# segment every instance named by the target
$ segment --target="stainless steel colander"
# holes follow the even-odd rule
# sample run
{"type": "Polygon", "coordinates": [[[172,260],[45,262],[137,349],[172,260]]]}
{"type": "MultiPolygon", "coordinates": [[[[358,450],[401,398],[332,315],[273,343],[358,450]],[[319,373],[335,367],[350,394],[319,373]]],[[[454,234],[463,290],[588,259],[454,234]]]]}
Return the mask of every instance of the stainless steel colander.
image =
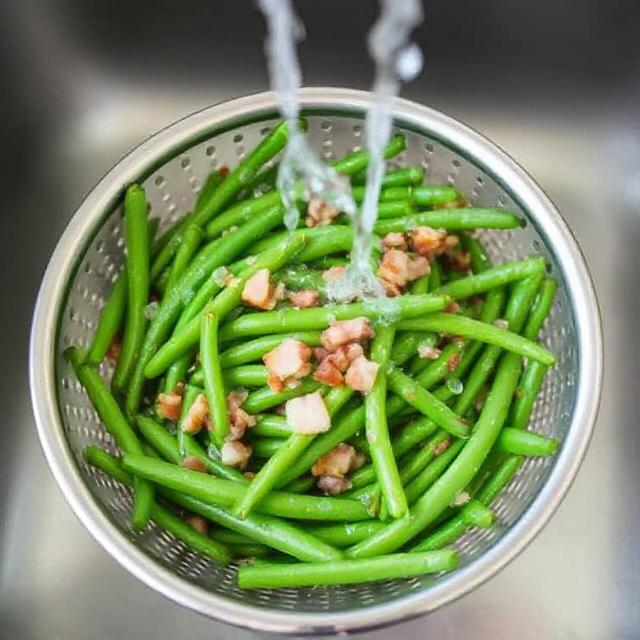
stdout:
{"type": "MultiPolygon", "coordinates": [[[[437,111],[401,99],[396,102],[394,129],[407,135],[407,149],[392,165],[422,164],[430,182],[455,184],[477,206],[501,206],[519,212],[528,223],[523,229],[482,234],[495,260],[506,261],[533,254],[544,255],[560,284],[558,298],[544,332],[545,344],[558,355],[558,363],[546,380],[532,418],[532,429],[562,441],[560,452],[554,458],[529,460],[496,503],[498,524],[489,530],[471,529],[456,545],[461,555],[461,568],[449,575],[344,587],[244,592],[236,586],[234,567],[220,568],[154,525],[135,533],[129,525],[130,492],[83,461],[82,450],[92,443],[117,451],[62,354],[67,345],[87,345],[93,335],[102,306],[124,258],[120,204],[124,186],[133,181],[143,182],[153,211],[165,227],[190,208],[206,174],[215,166],[236,164],[279,119],[273,94],[264,92],[215,106],[185,118],[150,138],[116,165],[91,192],[75,214],[57,246],[45,274],[35,310],[31,340],[30,365],[32,399],[41,442],[54,475],[77,516],[107,551],[142,581],[177,602],[218,620],[258,630],[285,633],[326,633],[374,627],[428,612],[466,593],[501,569],[525,547],[545,524],[571,484],[586,449],[596,415],[602,376],[602,337],[597,304],[589,274],[573,237],[552,203],[526,173],[502,151],[474,131],[437,111]]],[[[369,98],[368,93],[339,89],[315,88],[303,90],[301,100],[309,125],[309,137],[327,160],[345,154],[362,145],[362,125],[369,98]]]]}

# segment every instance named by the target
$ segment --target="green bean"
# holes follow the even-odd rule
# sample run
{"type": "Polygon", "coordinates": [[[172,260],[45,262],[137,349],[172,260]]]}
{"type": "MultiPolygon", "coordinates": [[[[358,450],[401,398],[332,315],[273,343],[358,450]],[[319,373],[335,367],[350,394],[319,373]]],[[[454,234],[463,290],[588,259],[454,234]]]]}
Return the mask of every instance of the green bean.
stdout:
{"type": "Polygon", "coordinates": [[[228,229],[251,220],[255,216],[260,215],[267,209],[281,204],[280,194],[274,191],[256,198],[245,200],[234,205],[211,220],[206,227],[205,231],[207,238],[215,238],[228,229]]]}
{"type": "Polygon", "coordinates": [[[461,232],[459,236],[462,246],[470,255],[472,273],[480,273],[488,270],[493,266],[490,258],[480,240],[479,240],[467,232],[461,232]]]}
{"type": "Polygon", "coordinates": [[[262,565],[241,567],[238,572],[238,585],[245,589],[269,589],[340,584],[354,584],[378,580],[406,578],[431,573],[454,570],[458,565],[458,556],[454,550],[441,550],[417,554],[413,553],[397,554],[362,560],[340,560],[330,564],[319,563],[262,565]]]}
{"type": "Polygon", "coordinates": [[[218,335],[219,319],[216,313],[210,306],[203,311],[201,318],[201,331],[200,354],[204,374],[205,390],[209,408],[209,414],[213,424],[213,438],[218,447],[222,447],[229,432],[230,424],[227,408],[225,390],[222,373],[219,362],[218,347],[218,335]]]}
{"type": "Polygon", "coordinates": [[[131,375],[142,346],[147,322],[145,311],[149,298],[149,240],[147,216],[148,208],[144,190],[136,184],[132,184],[127,189],[124,202],[125,232],[127,255],[126,266],[127,272],[128,290],[125,325],[121,351],[112,379],[112,388],[119,393],[124,390],[131,375]]]}
{"type": "Polygon", "coordinates": [[[546,279],[542,284],[538,298],[535,303],[528,318],[522,334],[527,338],[533,340],[537,338],[538,334],[542,327],[545,320],[551,309],[558,285],[556,279],[546,279]]]}
{"type": "Polygon", "coordinates": [[[409,289],[408,289],[411,294],[425,294],[429,292],[430,288],[431,275],[430,273],[420,277],[409,284],[409,289]]]}
{"type": "Polygon", "coordinates": [[[377,205],[378,219],[381,220],[404,218],[415,214],[415,210],[410,200],[397,200],[393,201],[381,202],[377,205]]]}
{"type": "Polygon", "coordinates": [[[434,291],[439,294],[448,295],[457,300],[467,298],[490,290],[497,287],[535,275],[543,273],[545,269],[545,262],[543,258],[530,258],[522,260],[503,264],[493,267],[482,272],[451,283],[445,284],[434,291]]]}
{"type": "Polygon", "coordinates": [[[423,386],[430,386],[435,383],[430,380],[438,381],[448,376],[457,367],[456,360],[460,358],[466,344],[465,342],[456,341],[448,344],[444,347],[439,355],[433,361],[425,358],[420,358],[418,363],[414,362],[409,368],[409,375],[414,376],[421,374],[423,386]],[[452,364],[456,365],[452,370],[452,364]]]}
{"type": "MultiPolygon", "coordinates": [[[[220,320],[227,315],[239,304],[244,286],[249,278],[262,269],[277,270],[298,252],[304,243],[304,239],[292,235],[272,249],[263,253],[258,259],[221,292],[210,302],[210,307],[220,320]]],[[[197,344],[200,339],[201,325],[199,316],[195,316],[182,327],[151,357],[144,368],[144,375],[151,378],[159,376],[174,361],[191,347],[197,344]]]]}
{"type": "MultiPolygon", "coordinates": [[[[411,167],[402,168],[387,172],[382,178],[382,188],[420,184],[424,178],[425,171],[422,167],[416,166],[409,166],[411,167]]],[[[352,184],[358,186],[366,184],[366,173],[362,172],[352,177],[352,184]]]]}
{"type": "Polygon", "coordinates": [[[321,272],[310,269],[303,265],[297,264],[284,268],[275,275],[275,279],[279,282],[283,283],[288,290],[294,290],[313,289],[321,293],[324,292],[326,283],[321,272]]]}
{"type": "MultiPolygon", "coordinates": [[[[222,372],[224,384],[226,389],[231,390],[238,387],[261,387],[267,384],[268,376],[268,370],[262,365],[246,365],[227,369],[222,372]]],[[[204,374],[203,369],[198,369],[190,376],[190,383],[197,386],[204,386],[204,374]]]]}
{"type": "Polygon", "coordinates": [[[202,233],[201,228],[194,224],[190,224],[186,228],[183,234],[183,240],[177,250],[171,266],[165,289],[167,291],[171,290],[175,285],[195,255],[200,245],[202,238],[202,233]]]}
{"type": "Polygon", "coordinates": [[[316,479],[312,476],[304,476],[297,479],[288,485],[287,484],[286,491],[293,493],[307,493],[314,487],[316,483],[316,479]]]}
{"type": "MultiPolygon", "coordinates": [[[[224,543],[199,533],[183,520],[161,505],[153,502],[150,512],[150,517],[160,526],[195,550],[208,556],[224,566],[231,561],[231,555],[228,548],[224,543]]],[[[133,484],[134,480],[126,471],[122,470],[118,461],[102,449],[91,445],[85,449],[84,454],[88,462],[120,482],[127,485],[133,484]]]]}
{"type": "Polygon", "coordinates": [[[333,253],[349,251],[354,237],[350,226],[333,224],[311,228],[301,228],[291,232],[287,231],[272,234],[256,242],[250,249],[250,255],[256,255],[270,249],[279,243],[284,238],[292,235],[302,237],[308,242],[305,248],[297,257],[297,261],[304,264],[333,253]]]}
{"type": "Polygon", "coordinates": [[[147,363],[156,352],[171,331],[172,327],[179,317],[182,306],[194,295],[197,290],[216,268],[229,262],[249,245],[254,238],[269,230],[282,221],[282,210],[274,208],[244,225],[221,240],[213,241],[201,249],[170,294],[164,297],[156,315],[150,325],[130,382],[125,405],[128,415],[136,415],[141,399],[144,383],[144,369],[147,363]]]}
{"type": "Polygon", "coordinates": [[[192,349],[184,354],[171,365],[167,371],[163,385],[163,389],[164,393],[170,393],[174,392],[180,383],[184,383],[187,377],[187,373],[191,367],[196,355],[195,349],[192,349]]]}
{"type": "Polygon", "coordinates": [[[252,439],[251,443],[253,455],[258,458],[269,459],[276,454],[283,445],[287,442],[287,438],[261,438],[257,439],[252,439]]]}
{"type": "MultiPolygon", "coordinates": [[[[336,549],[292,524],[278,518],[256,514],[251,514],[245,521],[235,517],[224,508],[209,504],[173,490],[159,487],[159,493],[169,500],[230,530],[292,556],[304,562],[328,562],[341,558],[342,554],[336,549]]],[[[127,473],[121,469],[120,463],[104,451],[101,457],[111,458],[109,468],[98,466],[111,475],[114,468],[121,474],[127,473]]],[[[113,476],[122,481],[119,476],[113,476]]]]}
{"type": "Polygon", "coordinates": [[[551,455],[556,452],[558,445],[558,440],[548,438],[533,432],[514,428],[504,427],[501,433],[497,443],[501,451],[511,454],[529,456],[546,456],[551,455]]]}
{"type": "Polygon", "coordinates": [[[346,551],[350,557],[365,557],[390,552],[401,546],[431,524],[468,484],[494,444],[504,423],[517,381],[518,373],[520,369],[520,357],[508,352],[502,358],[498,367],[494,383],[471,436],[460,453],[438,480],[417,500],[406,517],[395,521],[367,540],[357,544],[346,551]]]}
{"type": "Polygon", "coordinates": [[[364,316],[374,320],[391,317],[406,318],[432,313],[446,306],[448,299],[444,297],[406,295],[395,299],[382,299],[359,303],[332,305],[317,308],[303,309],[292,309],[246,314],[225,324],[220,333],[221,340],[228,340],[264,334],[296,331],[325,330],[333,320],[346,320],[364,316]]]}
{"type": "MultiPolygon", "coordinates": [[[[250,183],[259,172],[260,168],[284,148],[288,137],[287,126],[284,122],[276,127],[247,157],[240,162],[198,207],[191,216],[187,216],[185,220],[187,224],[192,223],[202,228],[231,201],[242,189],[246,185],[250,183]]],[[[155,259],[152,271],[160,273],[169,263],[182,241],[182,234],[186,225],[179,229],[155,259]]]]}
{"type": "MultiPolygon", "coordinates": [[[[65,352],[65,356],[72,366],[78,379],[84,388],[101,420],[114,438],[117,445],[123,452],[141,453],[142,449],[139,439],[123,414],[117,402],[97,370],[92,365],[82,365],[82,353],[76,347],[70,347],[65,352]]],[[[132,517],[133,528],[142,529],[148,523],[153,503],[153,488],[150,483],[137,478],[134,484],[134,492],[135,496],[132,517]]]]}
{"type": "Polygon", "coordinates": [[[389,388],[406,402],[425,415],[443,429],[457,437],[467,438],[469,431],[467,425],[446,405],[409,376],[394,367],[388,367],[388,380],[389,388]]]}
{"type": "Polygon", "coordinates": [[[459,230],[485,228],[490,229],[512,229],[520,226],[520,219],[514,214],[501,209],[464,208],[445,209],[423,212],[407,217],[378,221],[374,226],[375,234],[384,235],[391,232],[406,232],[420,226],[426,226],[451,230],[459,230]]]}
{"type": "Polygon", "coordinates": [[[254,544],[254,540],[251,538],[228,529],[223,528],[221,529],[216,529],[209,532],[209,536],[214,539],[223,543],[235,545],[254,544]]]}
{"type": "Polygon", "coordinates": [[[393,343],[395,332],[394,327],[384,326],[378,328],[371,346],[371,360],[380,365],[373,386],[365,398],[365,417],[366,433],[370,454],[381,491],[388,503],[390,515],[395,518],[401,517],[407,511],[407,504],[391,445],[386,417],[386,406],[387,380],[386,369],[393,343]]]}
{"type": "Polygon", "coordinates": [[[420,318],[403,320],[396,326],[401,330],[436,331],[464,337],[490,344],[548,365],[553,365],[556,361],[554,355],[539,345],[513,332],[485,323],[458,315],[443,313],[433,313],[420,318]]]}
{"type": "Polygon", "coordinates": [[[367,520],[351,523],[338,523],[327,525],[313,525],[307,526],[306,530],[310,533],[331,545],[340,548],[346,547],[361,541],[369,537],[378,531],[384,526],[383,523],[377,520],[367,520]]]}
{"type": "MultiPolygon", "coordinates": [[[[349,175],[357,174],[368,166],[369,158],[369,153],[365,149],[354,153],[333,163],[333,168],[337,173],[349,175]]],[[[391,138],[384,150],[384,158],[388,159],[402,152],[406,147],[406,138],[402,135],[398,134],[391,138]]]]}
{"type": "MultiPolygon", "coordinates": [[[[234,505],[233,513],[241,518],[246,518],[257,502],[263,498],[273,488],[284,471],[295,461],[314,438],[314,435],[298,433],[294,432],[270,458],[252,480],[249,488],[234,505]]],[[[331,417],[341,408],[351,395],[351,390],[346,387],[331,389],[324,401],[328,412],[331,417]]]]}
{"type": "Polygon", "coordinates": [[[258,419],[256,425],[252,428],[251,432],[253,436],[285,438],[288,437],[293,433],[293,429],[287,422],[285,418],[281,416],[270,414],[266,414],[258,419]]]}
{"type": "Polygon", "coordinates": [[[281,342],[287,338],[300,341],[311,347],[315,347],[320,346],[320,332],[300,332],[283,335],[279,334],[264,336],[230,347],[220,354],[220,363],[223,369],[234,367],[258,360],[263,356],[281,344],[281,342]]]}
{"type": "Polygon", "coordinates": [[[397,365],[403,365],[409,358],[415,354],[419,347],[424,346],[434,346],[437,340],[437,336],[433,333],[415,332],[406,332],[398,334],[394,343],[392,352],[390,356],[393,363],[397,365]]]}
{"type": "Polygon", "coordinates": [[[224,172],[220,169],[215,169],[209,173],[203,185],[199,191],[196,200],[195,209],[200,209],[210,198],[221,183],[225,178],[227,172],[224,172]]]}
{"type": "Polygon", "coordinates": [[[461,508],[460,513],[467,524],[483,528],[490,528],[494,523],[496,518],[495,514],[478,500],[471,500],[461,508]]]}
{"type": "MultiPolygon", "coordinates": [[[[240,484],[179,467],[144,455],[126,454],[123,458],[123,468],[150,481],[186,494],[203,501],[224,506],[231,506],[245,490],[240,484]]],[[[313,520],[332,520],[343,521],[367,519],[369,517],[365,508],[356,501],[294,494],[274,490],[256,506],[256,510],[265,513],[294,519],[313,520]]]]}
{"type": "MultiPolygon", "coordinates": [[[[221,461],[208,455],[195,438],[179,429],[177,433],[180,441],[154,420],[146,416],[138,415],[136,421],[140,432],[151,446],[166,460],[175,464],[180,464],[185,456],[194,456],[204,463],[209,471],[220,478],[242,484],[248,484],[248,480],[238,469],[224,465],[221,461]]],[[[188,398],[189,385],[185,390],[185,398],[181,420],[183,419],[190,404],[195,398],[188,398]]],[[[199,392],[198,388],[192,388],[199,392]]]]}
{"type": "Polygon", "coordinates": [[[321,384],[310,378],[307,378],[302,380],[298,386],[291,388],[286,388],[278,393],[267,386],[252,392],[243,403],[242,408],[249,413],[254,414],[261,413],[268,409],[283,403],[290,399],[311,393],[321,388],[321,384]]]}
{"type": "Polygon", "coordinates": [[[429,284],[428,291],[432,292],[438,289],[442,284],[442,268],[438,260],[431,261],[431,270],[429,276],[429,284]]]}

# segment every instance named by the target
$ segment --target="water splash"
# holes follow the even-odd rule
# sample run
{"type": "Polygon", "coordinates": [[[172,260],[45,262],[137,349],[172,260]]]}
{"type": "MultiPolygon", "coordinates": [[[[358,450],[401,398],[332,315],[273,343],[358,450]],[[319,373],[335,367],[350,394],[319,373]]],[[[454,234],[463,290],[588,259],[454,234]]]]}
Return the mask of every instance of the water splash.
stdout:
{"type": "Polygon", "coordinates": [[[300,108],[298,94],[302,78],[296,54],[296,42],[304,38],[304,27],[294,12],[290,0],[259,0],[259,6],[267,18],[269,34],[266,45],[272,89],[276,92],[281,112],[289,127],[288,143],[281,160],[276,183],[285,207],[284,221],[287,228],[291,230],[298,226],[299,216],[297,202],[300,198],[307,200],[314,196],[353,216],[356,209],[351,193],[349,181],[324,164],[310,145],[306,136],[300,128],[299,117],[300,108]]]}
{"type": "Polygon", "coordinates": [[[369,50],[376,66],[375,80],[373,87],[373,98],[365,120],[366,147],[369,153],[365,194],[362,207],[351,215],[354,229],[354,240],[350,265],[344,278],[334,281],[330,293],[335,299],[347,300],[356,296],[365,298],[384,295],[384,290],[371,269],[371,255],[374,239],[373,229],[377,216],[377,206],[385,168],[384,149],[391,135],[393,99],[398,95],[401,81],[407,81],[417,76],[422,67],[422,57],[419,47],[409,42],[410,32],[423,20],[420,0],[382,0],[382,12],[369,35],[369,50]]]}

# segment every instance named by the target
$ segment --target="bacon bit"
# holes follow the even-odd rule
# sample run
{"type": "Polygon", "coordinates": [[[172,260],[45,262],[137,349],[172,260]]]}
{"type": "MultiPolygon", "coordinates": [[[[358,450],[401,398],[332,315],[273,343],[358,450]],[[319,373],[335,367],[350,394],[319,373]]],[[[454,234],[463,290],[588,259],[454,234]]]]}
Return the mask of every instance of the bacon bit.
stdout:
{"type": "Polygon", "coordinates": [[[313,350],[302,342],[298,340],[287,338],[281,342],[278,346],[263,356],[263,361],[269,373],[268,384],[272,390],[278,392],[283,390],[288,382],[302,378],[308,375],[312,369],[309,362],[313,350]]]}
{"type": "Polygon", "coordinates": [[[181,466],[186,469],[203,473],[208,473],[208,468],[201,459],[195,456],[187,456],[181,461],[181,466]]]}
{"type": "Polygon", "coordinates": [[[408,254],[397,249],[386,249],[378,271],[378,277],[387,283],[393,288],[397,288],[402,289],[408,281],[409,275],[409,258],[408,254]]]}
{"type": "Polygon", "coordinates": [[[449,358],[447,362],[447,368],[450,372],[454,372],[458,366],[460,362],[461,358],[461,353],[453,353],[449,358]]]}
{"type": "Polygon", "coordinates": [[[288,297],[292,304],[297,308],[309,308],[317,306],[320,298],[319,293],[315,290],[309,289],[307,290],[302,290],[289,293],[288,297]]]}
{"type": "Polygon", "coordinates": [[[121,332],[117,332],[114,336],[111,343],[108,348],[106,355],[106,358],[109,364],[115,367],[116,366],[120,356],[122,345],[122,336],[121,332]]]}
{"type": "Polygon", "coordinates": [[[382,245],[387,248],[394,248],[403,250],[407,250],[407,242],[404,234],[400,232],[391,232],[382,237],[382,245]]]}
{"type": "Polygon", "coordinates": [[[430,273],[431,269],[430,264],[427,258],[423,256],[415,255],[410,258],[408,265],[408,281],[413,281],[421,277],[430,273]]]}
{"type": "Polygon", "coordinates": [[[241,406],[249,394],[243,389],[237,389],[228,394],[226,401],[230,422],[229,440],[240,440],[244,435],[246,429],[255,426],[256,422],[256,417],[247,413],[241,406]]]}
{"type": "Polygon", "coordinates": [[[433,453],[435,457],[440,455],[449,448],[451,444],[451,440],[448,438],[436,444],[433,448],[433,453]]]}
{"type": "Polygon", "coordinates": [[[336,280],[344,276],[347,270],[346,266],[333,266],[323,272],[322,275],[323,279],[328,282],[336,280]]]}
{"type": "Polygon", "coordinates": [[[171,393],[160,393],[157,397],[156,402],[158,413],[164,418],[171,421],[177,421],[180,417],[182,405],[182,394],[175,391],[171,393]]]}
{"type": "Polygon", "coordinates": [[[244,473],[243,471],[243,476],[247,478],[248,479],[253,479],[256,475],[256,473],[252,471],[245,471],[244,473]]]}
{"type": "Polygon", "coordinates": [[[498,328],[500,329],[507,330],[509,329],[509,324],[508,320],[504,319],[496,319],[493,324],[498,328]]]}
{"type": "Polygon", "coordinates": [[[323,226],[329,225],[338,215],[339,211],[334,207],[325,201],[319,198],[310,198],[307,209],[307,215],[305,222],[308,227],[323,226]]]}
{"type": "Polygon", "coordinates": [[[345,478],[328,475],[324,475],[318,479],[317,486],[325,495],[337,495],[350,489],[352,485],[351,481],[349,479],[345,478]]]}
{"type": "Polygon", "coordinates": [[[447,231],[424,226],[415,228],[411,232],[411,240],[414,250],[421,255],[425,256],[430,259],[441,255],[448,252],[459,243],[458,237],[453,235],[447,235],[447,231]]]}
{"type": "Polygon", "coordinates": [[[206,396],[203,394],[199,394],[189,409],[185,418],[182,429],[185,433],[192,434],[198,433],[200,431],[204,424],[209,411],[208,402],[206,396]]]}
{"type": "Polygon", "coordinates": [[[284,287],[280,285],[274,286],[270,279],[270,271],[265,268],[258,271],[250,278],[245,283],[242,294],[242,301],[247,304],[256,308],[266,310],[270,310],[274,308],[276,304],[284,296],[284,287]]]}
{"type": "Polygon", "coordinates": [[[317,347],[313,348],[313,356],[316,361],[319,362],[323,361],[329,354],[330,352],[326,349],[322,347],[317,347]]]}
{"type": "Polygon", "coordinates": [[[427,344],[419,345],[418,352],[419,358],[434,360],[438,358],[441,354],[441,349],[427,344]]]}
{"type": "Polygon", "coordinates": [[[354,469],[353,465],[356,461],[357,455],[354,447],[345,443],[341,443],[319,458],[314,464],[311,469],[311,474],[316,477],[327,476],[331,476],[339,478],[345,477],[348,473],[354,469]]]}
{"type": "Polygon", "coordinates": [[[444,310],[447,313],[457,313],[461,311],[461,307],[456,301],[452,301],[447,304],[447,305],[444,310]]]}
{"type": "Polygon", "coordinates": [[[380,365],[369,360],[364,356],[358,356],[351,364],[345,375],[345,381],[347,385],[353,389],[366,393],[370,391],[375,381],[379,366],[380,365]]]}
{"type": "Polygon", "coordinates": [[[356,452],[356,455],[350,467],[350,471],[355,471],[362,467],[366,463],[366,458],[364,454],[360,452],[356,452]]]}
{"type": "Polygon", "coordinates": [[[331,358],[332,357],[326,357],[319,365],[314,373],[314,379],[328,386],[337,387],[344,385],[344,377],[342,373],[335,365],[331,358]]]}
{"type": "Polygon", "coordinates": [[[288,400],[285,405],[287,422],[295,432],[308,435],[322,433],[328,431],[331,425],[331,420],[322,396],[318,390],[309,394],[288,400]]]}
{"type": "Polygon", "coordinates": [[[323,347],[330,351],[334,351],[343,345],[352,342],[359,342],[371,338],[374,334],[372,330],[368,319],[364,317],[360,317],[354,319],[342,321],[334,321],[331,326],[322,333],[321,338],[321,342],[323,347]]]}
{"type": "Polygon", "coordinates": [[[189,515],[184,518],[185,522],[191,526],[195,530],[202,535],[207,535],[208,531],[208,522],[203,517],[196,515],[189,515]]]}
{"type": "Polygon", "coordinates": [[[469,252],[460,250],[456,251],[448,251],[446,255],[450,265],[453,269],[457,271],[461,271],[465,272],[469,270],[471,263],[471,256],[469,252]]]}
{"type": "Polygon", "coordinates": [[[227,177],[230,171],[228,166],[226,165],[222,165],[218,170],[220,174],[223,178],[227,177]]]}
{"type": "Polygon", "coordinates": [[[222,463],[227,466],[243,468],[245,467],[252,453],[251,447],[240,441],[227,440],[223,445],[220,452],[220,458],[222,463]]]}

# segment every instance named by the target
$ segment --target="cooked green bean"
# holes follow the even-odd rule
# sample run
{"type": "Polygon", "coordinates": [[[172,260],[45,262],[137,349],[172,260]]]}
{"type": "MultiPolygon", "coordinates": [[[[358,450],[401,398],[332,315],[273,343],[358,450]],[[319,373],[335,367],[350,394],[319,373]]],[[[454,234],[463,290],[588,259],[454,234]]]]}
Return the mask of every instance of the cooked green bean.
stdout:
{"type": "MultiPolygon", "coordinates": [[[[186,469],[148,457],[140,455],[126,454],[123,458],[123,468],[154,483],[182,492],[203,501],[224,506],[231,506],[245,490],[237,483],[224,480],[186,469]]],[[[263,513],[295,519],[310,520],[332,520],[343,521],[367,519],[369,516],[365,508],[358,502],[351,500],[300,495],[277,491],[273,491],[256,506],[256,510],[263,513]]]]}
{"type": "MultiPolygon", "coordinates": [[[[157,503],[153,503],[150,512],[150,517],[160,526],[195,550],[208,556],[224,566],[231,561],[231,555],[227,546],[222,542],[200,533],[172,512],[157,503]]],[[[130,474],[123,470],[118,461],[105,451],[92,445],[85,449],[84,454],[88,462],[123,484],[132,485],[134,481],[130,474]]]]}
{"type": "MultiPolygon", "coordinates": [[[[264,252],[258,259],[221,292],[214,299],[210,304],[212,309],[221,320],[233,310],[239,303],[245,283],[249,278],[262,269],[276,270],[285,264],[298,251],[304,243],[304,239],[295,236],[291,236],[269,251],[264,252]]],[[[151,378],[156,377],[165,371],[167,367],[187,350],[199,342],[201,327],[200,318],[195,316],[175,334],[150,358],[143,371],[145,376],[151,378]]]]}
{"type": "Polygon", "coordinates": [[[496,518],[495,514],[478,500],[472,500],[463,506],[460,512],[463,519],[470,525],[482,528],[488,528],[494,524],[496,518]]]}
{"type": "Polygon", "coordinates": [[[310,533],[331,545],[340,548],[347,547],[369,537],[378,531],[384,526],[383,523],[377,520],[367,520],[351,523],[338,523],[327,525],[310,525],[305,529],[310,533]]]}
{"type": "Polygon", "coordinates": [[[392,352],[390,356],[392,362],[397,365],[403,365],[410,357],[414,355],[419,348],[423,346],[434,346],[437,341],[437,337],[434,333],[413,332],[407,332],[399,333],[395,340],[392,352]]]}
{"type": "Polygon", "coordinates": [[[445,307],[448,299],[444,297],[406,295],[389,301],[377,301],[347,304],[339,304],[307,309],[288,309],[246,314],[225,324],[220,333],[220,340],[229,340],[252,336],[283,332],[317,330],[325,330],[333,320],[346,320],[364,316],[374,320],[392,316],[403,318],[419,316],[437,311],[445,307]]]}
{"type": "Polygon", "coordinates": [[[205,388],[209,409],[209,414],[213,424],[213,438],[218,447],[222,447],[229,432],[230,422],[227,409],[225,389],[218,354],[218,335],[219,319],[215,310],[210,306],[203,311],[201,318],[201,334],[200,351],[205,383],[205,388]]]}
{"type": "Polygon", "coordinates": [[[443,313],[433,313],[420,318],[406,319],[399,322],[398,329],[403,330],[436,331],[469,338],[497,346],[503,349],[551,366],[555,363],[555,356],[543,347],[513,332],[485,323],[458,315],[443,313]]]}
{"type": "Polygon", "coordinates": [[[415,576],[452,570],[458,566],[458,557],[456,552],[451,550],[439,550],[421,554],[413,553],[397,554],[362,560],[340,560],[330,564],[322,563],[286,564],[265,564],[241,567],[238,572],[238,583],[241,588],[250,589],[268,589],[341,584],[355,584],[379,580],[407,578],[415,576]]]}
{"type": "Polygon", "coordinates": [[[546,456],[551,455],[556,452],[558,445],[558,440],[547,438],[534,432],[508,427],[504,427],[497,442],[498,446],[503,452],[517,455],[532,456],[546,456]]]}
{"type": "Polygon", "coordinates": [[[135,183],[127,188],[124,201],[125,233],[127,251],[126,270],[127,268],[128,295],[125,324],[121,350],[111,383],[115,392],[120,393],[125,389],[134,367],[143,343],[147,321],[145,310],[149,300],[149,239],[147,215],[148,206],[144,190],[135,183]]]}
{"type": "MultiPolygon", "coordinates": [[[[81,351],[73,346],[65,350],[65,355],[72,366],[78,379],[86,391],[98,415],[114,438],[117,445],[122,452],[141,453],[142,449],[139,439],[123,414],[117,402],[97,370],[91,365],[84,365],[81,351]]],[[[148,523],[153,503],[153,488],[150,483],[142,479],[136,479],[134,486],[135,497],[132,516],[132,523],[135,528],[141,529],[148,523]]]]}
{"type": "Polygon", "coordinates": [[[258,458],[269,459],[273,456],[276,455],[280,448],[287,442],[287,438],[260,438],[251,440],[253,455],[258,458]]]}
{"type": "Polygon", "coordinates": [[[257,390],[251,393],[242,405],[243,409],[249,413],[254,414],[261,413],[268,409],[281,404],[287,400],[311,393],[321,388],[321,384],[310,378],[302,380],[298,386],[291,388],[287,388],[278,392],[274,391],[268,386],[257,390]]]}
{"type": "Polygon", "coordinates": [[[461,208],[457,209],[444,209],[419,213],[406,217],[377,221],[374,226],[375,234],[384,235],[391,232],[407,232],[417,227],[424,226],[454,230],[477,229],[481,228],[494,229],[512,229],[520,226],[520,220],[515,214],[500,209],[461,208]]]}
{"type": "Polygon", "coordinates": [[[175,285],[184,272],[196,253],[200,245],[202,238],[202,233],[201,228],[194,224],[189,224],[184,231],[182,241],[177,250],[171,266],[167,282],[165,288],[166,291],[170,291],[175,285]]]}
{"type": "MultiPolygon", "coordinates": [[[[419,184],[423,181],[425,173],[424,169],[419,166],[411,166],[387,172],[383,177],[381,186],[384,188],[419,184]]],[[[351,181],[353,185],[358,186],[365,185],[366,181],[366,173],[363,172],[353,176],[351,181]]]]}

